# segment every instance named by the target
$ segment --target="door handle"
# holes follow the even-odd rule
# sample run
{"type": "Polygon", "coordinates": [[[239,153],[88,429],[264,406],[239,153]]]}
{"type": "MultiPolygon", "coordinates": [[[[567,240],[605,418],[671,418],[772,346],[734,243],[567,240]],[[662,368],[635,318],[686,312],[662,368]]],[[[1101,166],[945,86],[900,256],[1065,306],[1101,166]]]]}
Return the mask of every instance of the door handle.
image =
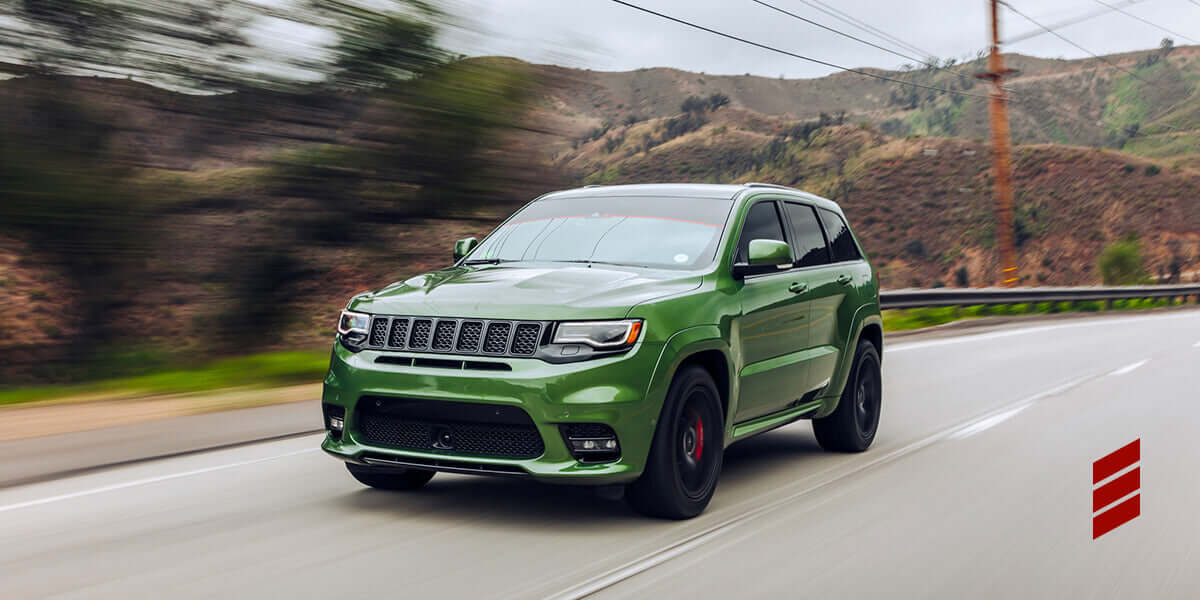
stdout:
{"type": "Polygon", "coordinates": [[[848,275],[843,274],[843,275],[838,276],[836,280],[838,284],[845,285],[849,285],[852,281],[852,277],[848,275]]]}
{"type": "Polygon", "coordinates": [[[808,285],[806,283],[798,282],[794,282],[789,285],[788,291],[795,294],[802,293],[808,289],[808,285]]]}

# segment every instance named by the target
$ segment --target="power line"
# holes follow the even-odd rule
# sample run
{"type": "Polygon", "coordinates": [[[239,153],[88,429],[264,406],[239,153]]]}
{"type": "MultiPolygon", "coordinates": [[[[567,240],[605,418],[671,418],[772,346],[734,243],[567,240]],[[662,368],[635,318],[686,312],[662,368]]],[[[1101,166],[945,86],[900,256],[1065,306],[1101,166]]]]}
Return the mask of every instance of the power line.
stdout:
{"type": "Polygon", "coordinates": [[[936,64],[925,62],[929,59],[921,59],[890,49],[809,19],[803,16],[778,7],[761,0],[751,0],[752,2],[836,34],[897,56],[911,60],[936,70],[948,72],[968,80],[972,78],[956,71],[951,71],[936,64]]]}
{"type": "Polygon", "coordinates": [[[1103,62],[1118,70],[1122,71],[1144,83],[1151,83],[1134,72],[1124,68],[1117,64],[1093,52],[1071,40],[1049,27],[1040,23],[1036,20],[1022,12],[1007,2],[1003,2],[1003,5],[1010,11],[1022,17],[1042,29],[1090,56],[1103,62]]]}
{"type": "Polygon", "coordinates": [[[935,55],[871,25],[853,16],[825,3],[820,0],[798,0],[802,3],[868,33],[897,45],[905,49],[927,57],[935,55]]]}
{"type": "Polygon", "coordinates": [[[1196,40],[1190,37],[1176,33],[1168,29],[1134,14],[1126,11],[1122,8],[1108,4],[1102,0],[1092,0],[1096,3],[1109,8],[1165,32],[1169,34],[1189,41],[1193,43],[1200,43],[1196,40]]]}
{"type": "Polygon", "coordinates": [[[826,61],[809,57],[723,32],[646,8],[621,0],[611,0],[612,2],[692,28],[766,50],[839,70],[894,83],[956,95],[981,98],[987,98],[987,95],[963,92],[940,87],[921,84],[885,76],[839,65],[826,61]]]}
{"type": "Polygon", "coordinates": [[[1026,40],[1041,35],[1049,30],[1058,30],[1090,19],[1108,14],[1119,8],[1123,8],[1137,4],[1139,0],[1126,0],[1113,5],[1110,9],[1098,10],[1049,25],[1042,28],[1044,30],[1035,30],[1020,34],[1005,40],[1005,43],[1011,44],[1026,40]]]}
{"type": "MultiPolygon", "coordinates": [[[[1137,80],[1148,85],[1158,85],[1162,82],[1152,82],[1142,77],[1135,72],[1125,68],[1091,51],[1041,23],[1017,9],[1008,2],[1003,2],[1004,6],[1010,11],[1020,16],[1072,46],[1120,71],[1125,73],[1137,80]]],[[[1187,131],[1166,123],[1159,123],[1163,128],[1182,133],[1187,131]]],[[[1184,100],[1181,100],[1167,109],[1164,114],[1168,113],[1184,100]]]]}

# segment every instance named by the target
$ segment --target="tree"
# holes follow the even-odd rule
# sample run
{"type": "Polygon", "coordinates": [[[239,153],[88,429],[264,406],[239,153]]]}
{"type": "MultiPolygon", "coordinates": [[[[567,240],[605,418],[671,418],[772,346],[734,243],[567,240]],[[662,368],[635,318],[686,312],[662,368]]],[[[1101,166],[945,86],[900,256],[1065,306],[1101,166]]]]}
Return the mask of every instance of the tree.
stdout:
{"type": "Polygon", "coordinates": [[[298,90],[316,82],[335,82],[356,87],[378,86],[413,76],[428,64],[446,61],[447,53],[429,54],[441,15],[434,7],[420,0],[303,0],[285,3],[244,0],[23,0],[0,3],[0,50],[6,50],[12,62],[41,73],[84,73],[132,78],[170,87],[209,92],[226,92],[252,88],[298,90]],[[323,30],[327,45],[315,52],[274,52],[253,42],[249,33],[264,22],[288,22],[299,31],[323,30]]]}
{"type": "Polygon", "coordinates": [[[695,113],[700,114],[706,111],[709,105],[707,101],[699,96],[689,95],[681,104],[680,111],[684,113],[695,113]]]}
{"type": "Polygon", "coordinates": [[[62,270],[78,293],[75,314],[63,316],[70,325],[78,325],[80,333],[70,348],[76,359],[88,359],[113,339],[117,333],[112,324],[114,314],[128,302],[155,229],[151,224],[152,215],[133,180],[133,172],[112,156],[111,145],[113,130],[106,122],[79,106],[50,79],[34,78],[19,92],[7,97],[4,118],[0,122],[0,230],[27,241],[33,255],[62,270]]]}
{"type": "Polygon", "coordinates": [[[954,272],[956,285],[959,287],[969,287],[969,273],[966,266],[961,266],[954,272]]]}
{"type": "Polygon", "coordinates": [[[1134,285],[1146,283],[1149,279],[1144,267],[1140,244],[1135,237],[1128,237],[1120,241],[1112,243],[1102,251],[1098,264],[1104,285],[1134,285]]]}
{"type": "Polygon", "coordinates": [[[391,86],[418,76],[432,67],[445,61],[447,54],[435,45],[434,40],[437,31],[436,20],[440,14],[424,3],[413,5],[418,12],[418,17],[396,14],[382,14],[363,11],[351,11],[339,29],[341,40],[334,50],[336,58],[331,75],[333,81],[343,86],[355,88],[375,88],[391,86]]]}

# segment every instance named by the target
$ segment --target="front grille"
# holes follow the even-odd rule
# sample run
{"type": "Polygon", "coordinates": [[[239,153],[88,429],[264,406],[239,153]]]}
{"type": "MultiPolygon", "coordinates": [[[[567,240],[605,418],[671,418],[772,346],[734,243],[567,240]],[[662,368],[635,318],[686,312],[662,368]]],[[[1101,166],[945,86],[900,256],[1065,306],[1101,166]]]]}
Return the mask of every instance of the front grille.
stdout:
{"type": "Polygon", "coordinates": [[[520,459],[530,459],[543,455],[544,446],[541,436],[528,414],[518,407],[498,405],[376,397],[364,397],[359,400],[355,421],[359,437],[368,445],[397,449],[454,455],[520,459]]]}
{"type": "Polygon", "coordinates": [[[388,319],[378,317],[373,319],[371,327],[370,338],[369,340],[370,344],[380,346],[384,344],[387,335],[388,319]]]}
{"type": "Polygon", "coordinates": [[[430,347],[434,350],[441,351],[451,350],[454,342],[456,322],[443,320],[438,322],[434,330],[433,345],[430,347]]]}
{"type": "Polygon", "coordinates": [[[512,342],[511,353],[519,355],[532,355],[536,349],[541,326],[534,324],[523,323],[518,325],[512,342]]]}
{"type": "Polygon", "coordinates": [[[511,327],[511,323],[505,322],[494,322],[488,324],[487,331],[483,347],[484,352],[491,353],[500,353],[504,352],[508,344],[508,338],[511,327]]]}
{"type": "Polygon", "coordinates": [[[535,354],[546,330],[547,323],[532,321],[476,320],[445,318],[376,315],[372,318],[366,348],[379,350],[445,353],[469,355],[528,357],[535,354]]]}
{"type": "Polygon", "coordinates": [[[482,322],[476,321],[469,321],[462,324],[456,348],[459,352],[473,352],[478,350],[481,338],[483,326],[482,322]]]}
{"type": "Polygon", "coordinates": [[[407,338],[409,321],[406,319],[393,319],[389,338],[388,345],[392,347],[404,347],[407,338]]]}
{"type": "Polygon", "coordinates": [[[409,349],[423,349],[427,348],[429,344],[430,332],[432,325],[432,321],[427,319],[418,319],[413,321],[412,330],[409,340],[409,349]]]}

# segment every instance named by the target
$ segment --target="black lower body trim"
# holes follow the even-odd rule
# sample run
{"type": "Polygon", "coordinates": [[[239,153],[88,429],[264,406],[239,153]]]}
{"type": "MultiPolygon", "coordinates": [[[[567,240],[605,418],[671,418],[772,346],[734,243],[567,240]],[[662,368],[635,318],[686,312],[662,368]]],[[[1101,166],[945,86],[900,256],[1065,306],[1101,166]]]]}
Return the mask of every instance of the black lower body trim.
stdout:
{"type": "Polygon", "coordinates": [[[435,459],[420,457],[393,457],[369,453],[365,453],[360,458],[361,463],[372,466],[421,469],[452,473],[515,477],[529,477],[530,473],[517,466],[482,463],[467,461],[435,459]]]}

